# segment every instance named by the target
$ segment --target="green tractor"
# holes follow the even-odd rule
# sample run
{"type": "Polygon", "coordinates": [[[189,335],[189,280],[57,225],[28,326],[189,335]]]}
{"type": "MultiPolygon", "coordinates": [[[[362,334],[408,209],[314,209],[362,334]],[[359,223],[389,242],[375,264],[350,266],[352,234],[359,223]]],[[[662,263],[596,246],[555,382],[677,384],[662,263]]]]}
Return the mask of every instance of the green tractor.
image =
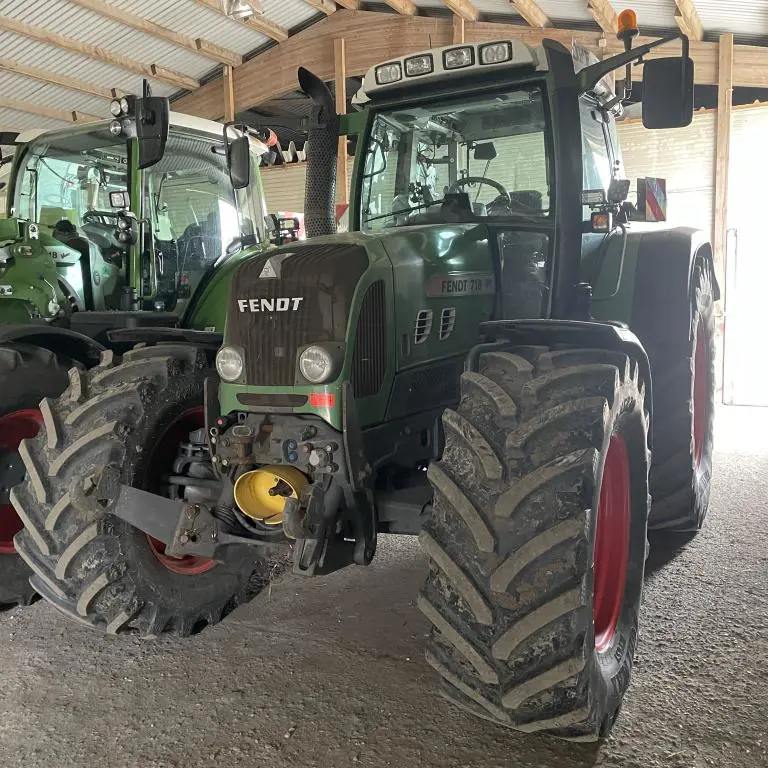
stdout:
{"type": "Polygon", "coordinates": [[[7,218],[0,219],[0,608],[27,603],[34,597],[28,569],[14,551],[13,536],[23,525],[10,502],[10,489],[24,477],[18,443],[36,434],[43,418],[38,406],[42,398],[59,396],[69,384],[68,369],[86,370],[98,364],[103,352],[128,350],[138,342],[223,330],[229,281],[236,263],[247,253],[263,250],[264,202],[257,169],[265,146],[217,123],[170,112],[167,100],[146,94],[141,98],[127,97],[111,103],[113,119],[56,132],[19,135],[9,182],[7,218]]]}
{"type": "Polygon", "coordinates": [[[96,369],[75,372],[64,396],[43,401],[44,435],[21,444],[28,478],[11,496],[27,527],[14,539],[42,596],[77,621],[107,633],[193,634],[254,594],[270,575],[270,556],[291,544],[294,571],[310,577],[373,561],[379,533],[418,534],[430,567],[418,604],[433,626],[427,659],[439,676],[442,693],[459,707],[511,728],[588,742],[608,734],[628,686],[637,638],[649,523],[668,530],[695,530],[702,524],[708,501],[713,419],[713,304],[717,297],[711,246],[697,230],[632,224],[614,124],[622,104],[606,77],[666,42],[682,39],[683,57],[646,59],[643,90],[644,123],[651,129],[686,125],[692,119],[693,69],[685,36],[675,34],[632,49],[628,28],[625,52],[602,62],[547,39],[538,50],[510,40],[435,49],[381,64],[369,71],[355,100],[363,108],[340,129],[357,143],[349,233],[336,236],[333,212],[338,121],[328,89],[306,70],[299,70],[300,85],[317,103],[310,143],[305,219],[309,240],[242,261],[232,278],[224,338],[213,372],[195,344],[159,345],[104,357],[96,369]],[[205,406],[205,430],[189,418],[205,406]]]}

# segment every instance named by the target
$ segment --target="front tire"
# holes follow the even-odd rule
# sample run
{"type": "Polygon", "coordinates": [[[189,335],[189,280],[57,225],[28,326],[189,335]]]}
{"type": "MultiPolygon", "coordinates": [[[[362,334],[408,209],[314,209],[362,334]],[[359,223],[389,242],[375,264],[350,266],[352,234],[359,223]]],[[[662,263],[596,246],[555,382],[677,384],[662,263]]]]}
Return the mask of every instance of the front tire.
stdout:
{"type": "Polygon", "coordinates": [[[49,350],[24,344],[0,345],[0,610],[12,608],[18,605],[28,605],[35,597],[35,591],[29,583],[30,571],[15,549],[12,538],[24,525],[10,502],[10,489],[23,479],[24,471],[19,449],[20,442],[37,434],[42,423],[42,416],[38,407],[42,398],[58,396],[67,387],[68,379],[65,364],[49,350]]]}
{"type": "Polygon", "coordinates": [[[526,348],[514,351],[485,353],[480,359],[480,372],[462,375],[462,398],[458,411],[445,411],[446,446],[441,461],[431,466],[428,474],[435,493],[433,511],[420,538],[429,560],[429,574],[418,604],[433,625],[427,659],[441,677],[442,693],[456,705],[492,721],[525,732],[541,732],[582,741],[604,737],[613,725],[629,682],[637,635],[646,548],[649,454],[647,447],[647,420],[637,366],[624,355],[597,350],[526,348]]]}
{"type": "Polygon", "coordinates": [[[147,535],[108,513],[87,495],[105,465],[121,467],[121,483],[156,491],[161,490],[164,473],[171,474],[177,444],[188,439],[190,420],[203,404],[203,380],[210,371],[203,353],[190,345],[160,345],[128,351],[118,363],[109,352],[103,354],[101,364],[87,373],[71,370],[72,382],[60,400],[44,402],[45,430],[37,439],[23,442],[28,479],[11,494],[14,505],[30,522],[16,538],[16,548],[34,572],[31,583],[46,600],[75,621],[108,633],[134,633],[145,637],[170,632],[185,636],[218,622],[238,605],[254,597],[269,580],[269,563],[249,546],[229,546],[223,561],[203,561],[199,558],[170,559],[147,535]]]}

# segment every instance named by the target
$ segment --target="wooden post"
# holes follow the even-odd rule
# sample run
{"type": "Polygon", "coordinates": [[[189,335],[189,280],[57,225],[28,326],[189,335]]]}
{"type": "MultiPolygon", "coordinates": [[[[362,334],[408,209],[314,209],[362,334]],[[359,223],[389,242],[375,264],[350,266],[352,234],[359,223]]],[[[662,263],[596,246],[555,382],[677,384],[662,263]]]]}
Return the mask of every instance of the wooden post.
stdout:
{"type": "Polygon", "coordinates": [[[453,16],[453,23],[452,27],[453,31],[452,36],[452,44],[465,44],[465,22],[464,18],[455,14],[453,16]]]}
{"type": "Polygon", "coordinates": [[[224,95],[224,122],[231,122],[235,120],[235,106],[234,83],[234,68],[230,65],[224,65],[223,87],[224,95]]]}
{"type": "Polygon", "coordinates": [[[730,136],[732,117],[733,70],[734,37],[732,33],[727,33],[720,36],[719,49],[718,90],[718,104],[716,138],[715,178],[714,239],[714,252],[716,276],[721,286],[724,286],[726,250],[726,241],[728,225],[728,190],[730,143],[730,136]]]}
{"type": "MultiPolygon", "coordinates": [[[[335,38],[334,43],[335,89],[336,108],[338,114],[342,115],[346,113],[347,94],[346,85],[346,66],[345,43],[344,38],[335,38]]],[[[337,180],[336,199],[339,204],[349,204],[349,182],[347,170],[347,140],[345,136],[339,136],[337,171],[337,180]]]]}

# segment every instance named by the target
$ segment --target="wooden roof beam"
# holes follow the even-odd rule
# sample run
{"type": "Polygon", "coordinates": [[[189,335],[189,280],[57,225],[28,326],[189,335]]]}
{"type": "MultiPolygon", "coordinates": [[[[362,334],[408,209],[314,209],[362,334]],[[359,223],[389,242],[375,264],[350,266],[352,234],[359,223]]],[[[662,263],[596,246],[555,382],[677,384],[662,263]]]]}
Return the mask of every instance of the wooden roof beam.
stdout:
{"type": "Polygon", "coordinates": [[[348,10],[360,10],[362,6],[362,0],[336,0],[337,5],[339,5],[348,10]]]}
{"type": "Polygon", "coordinates": [[[235,52],[201,38],[192,38],[181,34],[153,22],[140,16],[118,8],[102,0],[70,0],[75,4],[125,26],[204,56],[220,63],[236,66],[243,63],[243,56],[235,52]]]}
{"type": "Polygon", "coordinates": [[[0,29],[46,44],[105,63],[147,78],[153,78],[178,88],[193,90],[199,86],[199,82],[192,77],[152,64],[142,64],[127,57],[112,53],[100,47],[75,40],[36,26],[30,25],[5,16],[0,16],[0,29]]]}
{"type": "Polygon", "coordinates": [[[699,41],[703,40],[704,32],[703,26],[697,11],[694,0],[675,0],[677,7],[675,13],[675,21],[681,31],[694,41],[699,41]]]}
{"type": "Polygon", "coordinates": [[[617,32],[617,15],[609,0],[588,0],[588,9],[595,20],[606,36],[615,36],[617,32]]]}
{"type": "Polygon", "coordinates": [[[21,100],[6,98],[0,98],[0,108],[5,108],[20,112],[23,112],[65,122],[87,123],[99,121],[105,118],[74,110],[70,110],[58,108],[45,107],[39,104],[21,100]]]}
{"type": "MultiPolygon", "coordinates": [[[[333,48],[327,42],[337,37],[345,37],[347,73],[349,77],[363,75],[371,66],[424,49],[429,40],[434,48],[453,44],[453,18],[424,16],[411,17],[361,10],[356,12],[340,11],[308,27],[279,46],[274,46],[235,69],[236,107],[238,113],[297,89],[296,70],[298,61],[323,79],[330,80],[334,77],[333,48]],[[270,77],[264,78],[263,72],[270,72],[270,77]]],[[[603,37],[601,30],[543,29],[505,23],[479,21],[465,25],[465,40],[469,44],[507,38],[518,39],[532,46],[539,45],[544,38],[558,40],[568,47],[575,39],[598,56],[605,57],[623,52],[623,45],[614,34],[603,37]]],[[[736,44],[734,48],[734,84],[738,86],[768,88],[768,47],[736,44]]],[[[221,118],[223,101],[222,79],[217,77],[197,90],[174,101],[174,110],[212,119],[221,118]]],[[[696,84],[717,84],[717,43],[703,41],[690,43],[690,54],[695,63],[696,84]]],[[[680,55],[681,43],[677,41],[653,50],[646,58],[680,55]]],[[[640,36],[635,44],[640,45],[656,38],[640,36]]]]}
{"type": "Polygon", "coordinates": [[[444,4],[452,11],[455,16],[459,17],[465,21],[473,22],[478,20],[480,15],[479,10],[472,0],[443,0],[444,4]]]}
{"type": "Polygon", "coordinates": [[[511,0],[512,4],[517,12],[531,27],[542,28],[551,26],[551,21],[547,15],[538,5],[534,0],[511,0]]]}
{"type": "MultiPolygon", "coordinates": [[[[244,24],[256,32],[271,38],[278,42],[282,42],[288,39],[289,34],[286,29],[271,21],[257,14],[242,20],[232,20],[244,24]]],[[[222,8],[220,0],[193,0],[199,5],[215,12],[220,15],[226,16],[222,8]]]]}
{"type": "Polygon", "coordinates": [[[337,4],[331,0],[304,0],[304,2],[319,11],[327,15],[329,15],[337,10],[337,4]]]}
{"type": "Polygon", "coordinates": [[[416,5],[410,0],[383,0],[385,4],[395,10],[398,14],[412,16],[417,15],[418,9],[416,5]]]}
{"type": "Polygon", "coordinates": [[[15,60],[0,58],[0,70],[19,74],[43,82],[48,83],[106,99],[112,99],[125,95],[123,90],[104,88],[94,83],[84,81],[52,71],[42,69],[24,64],[15,60]]]}

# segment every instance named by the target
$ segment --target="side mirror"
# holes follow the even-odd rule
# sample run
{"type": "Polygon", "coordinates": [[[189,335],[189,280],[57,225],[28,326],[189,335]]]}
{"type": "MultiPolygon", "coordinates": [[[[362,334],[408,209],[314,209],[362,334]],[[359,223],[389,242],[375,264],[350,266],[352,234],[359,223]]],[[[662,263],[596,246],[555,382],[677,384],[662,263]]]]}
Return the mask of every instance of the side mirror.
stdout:
{"type": "Polygon", "coordinates": [[[228,143],[227,152],[227,163],[231,182],[234,189],[242,189],[248,187],[250,183],[250,149],[248,135],[244,135],[228,143]]]}
{"type": "Polygon", "coordinates": [[[647,60],[644,65],[642,115],[644,127],[651,129],[677,128],[690,125],[693,116],[694,98],[694,63],[690,58],[673,57],[647,60]]]}
{"type": "Polygon", "coordinates": [[[146,96],[135,101],[136,132],[138,141],[138,165],[141,169],[149,167],[157,163],[163,157],[168,137],[169,127],[169,103],[167,98],[146,96]]]}

